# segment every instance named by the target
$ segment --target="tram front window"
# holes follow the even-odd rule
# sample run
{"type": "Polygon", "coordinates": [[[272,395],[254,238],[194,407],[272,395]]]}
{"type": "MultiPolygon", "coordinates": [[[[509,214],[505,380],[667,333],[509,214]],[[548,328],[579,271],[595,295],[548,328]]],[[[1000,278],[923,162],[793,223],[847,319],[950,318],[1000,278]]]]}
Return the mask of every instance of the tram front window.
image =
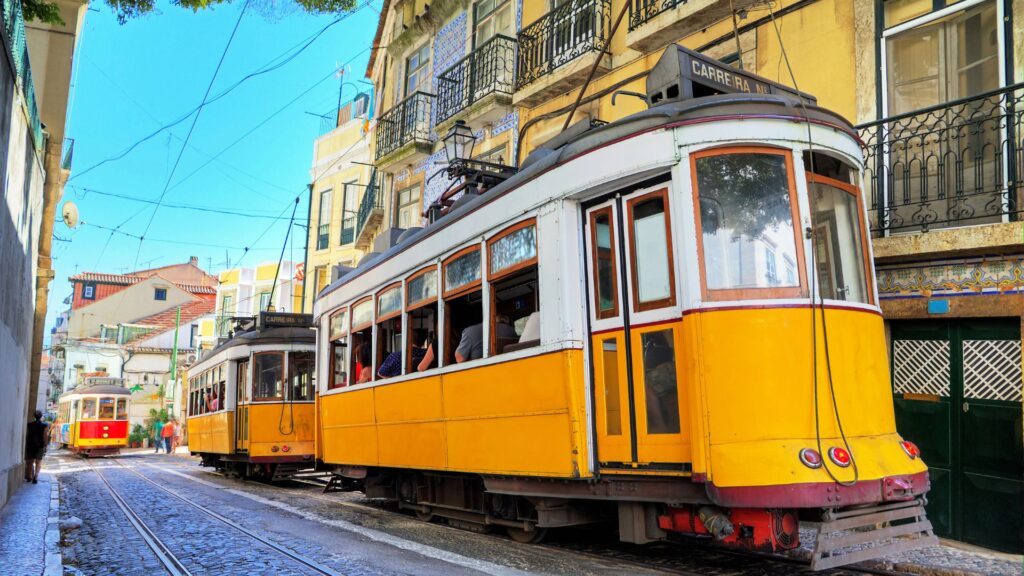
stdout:
{"type": "Polygon", "coordinates": [[[714,300],[716,291],[733,291],[729,293],[718,293],[718,299],[765,297],[794,297],[800,294],[801,278],[794,220],[794,205],[790,180],[791,166],[788,152],[765,149],[754,151],[727,153],[713,152],[696,157],[695,164],[705,286],[714,300]],[[768,290],[751,294],[747,290],[768,290]]]}
{"type": "Polygon", "coordinates": [[[97,407],[97,398],[83,398],[81,406],[81,420],[92,420],[96,419],[97,407]]]}
{"type": "Polygon", "coordinates": [[[118,399],[116,405],[116,420],[128,420],[128,412],[127,399],[118,399]]]}
{"type": "Polygon", "coordinates": [[[343,309],[330,318],[329,336],[330,340],[331,376],[327,385],[328,389],[348,386],[348,336],[348,309],[343,309]]]}
{"type": "Polygon", "coordinates": [[[290,399],[294,401],[308,401],[313,400],[313,394],[312,377],[315,365],[314,352],[290,352],[288,364],[289,368],[290,399]]]}
{"type": "Polygon", "coordinates": [[[852,186],[811,175],[808,184],[811,197],[815,271],[820,298],[869,303],[867,286],[862,229],[862,217],[857,198],[857,189],[852,186]]]}
{"type": "Polygon", "coordinates": [[[114,398],[108,397],[103,397],[99,399],[99,419],[104,420],[110,420],[114,419],[115,409],[115,402],[114,398]]]}
{"type": "Polygon", "coordinates": [[[283,353],[259,353],[254,356],[255,374],[254,400],[283,400],[283,353]]]}

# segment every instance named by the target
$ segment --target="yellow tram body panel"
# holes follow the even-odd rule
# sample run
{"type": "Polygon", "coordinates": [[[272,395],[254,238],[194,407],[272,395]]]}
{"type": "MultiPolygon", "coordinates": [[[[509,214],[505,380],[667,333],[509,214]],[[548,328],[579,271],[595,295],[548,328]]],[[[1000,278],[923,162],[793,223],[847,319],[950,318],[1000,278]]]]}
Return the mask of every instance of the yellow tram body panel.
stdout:
{"type": "Polygon", "coordinates": [[[189,444],[189,450],[194,453],[230,454],[234,452],[234,413],[229,410],[215,413],[192,417],[187,420],[189,444]]]}
{"type": "Polygon", "coordinates": [[[574,478],[588,476],[582,350],[571,349],[547,353],[476,368],[330,394],[319,398],[325,463],[340,464],[498,474],[574,478]]]}
{"type": "Polygon", "coordinates": [[[260,403],[244,404],[248,414],[248,453],[250,457],[312,456],[315,452],[314,403],[260,403]],[[283,446],[289,447],[287,453],[282,450],[283,446]]]}

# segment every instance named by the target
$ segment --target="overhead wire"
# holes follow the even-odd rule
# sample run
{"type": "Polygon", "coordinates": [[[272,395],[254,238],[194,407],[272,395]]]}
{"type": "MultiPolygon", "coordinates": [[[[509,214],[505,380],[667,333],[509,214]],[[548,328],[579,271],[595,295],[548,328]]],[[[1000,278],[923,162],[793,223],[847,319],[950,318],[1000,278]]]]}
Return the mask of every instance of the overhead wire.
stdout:
{"type": "MultiPolygon", "coordinates": [[[[271,214],[269,210],[261,213],[255,211],[245,211],[223,207],[219,207],[163,202],[162,207],[173,209],[188,210],[198,212],[249,218],[256,218],[280,220],[285,219],[271,214]]],[[[155,205],[158,201],[149,199],[91,188],[69,185],[71,189],[85,197],[89,194],[94,194],[146,204],[155,205]]]]}

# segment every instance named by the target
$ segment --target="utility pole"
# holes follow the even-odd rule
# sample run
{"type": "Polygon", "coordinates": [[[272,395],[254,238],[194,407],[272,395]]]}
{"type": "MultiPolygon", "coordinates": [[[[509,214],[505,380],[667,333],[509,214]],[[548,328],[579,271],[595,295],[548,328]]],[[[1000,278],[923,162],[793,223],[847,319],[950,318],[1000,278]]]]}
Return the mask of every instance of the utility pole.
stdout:
{"type": "Polygon", "coordinates": [[[171,401],[168,415],[173,416],[173,412],[175,407],[174,403],[176,391],[177,379],[177,364],[178,340],[180,327],[181,307],[179,306],[176,310],[175,330],[174,335],[171,359],[171,401]]]}

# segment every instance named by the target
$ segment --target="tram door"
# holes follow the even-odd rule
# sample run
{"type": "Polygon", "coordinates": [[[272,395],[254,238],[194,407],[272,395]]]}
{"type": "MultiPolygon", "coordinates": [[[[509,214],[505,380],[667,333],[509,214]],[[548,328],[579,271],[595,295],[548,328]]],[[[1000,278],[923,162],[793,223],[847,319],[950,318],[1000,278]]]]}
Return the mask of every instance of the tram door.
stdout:
{"type": "Polygon", "coordinates": [[[236,451],[245,452],[248,450],[249,441],[248,434],[248,404],[246,400],[246,394],[248,389],[249,375],[249,359],[238,362],[236,373],[236,391],[235,396],[236,400],[235,421],[235,447],[236,451]]]}
{"type": "Polygon", "coordinates": [[[689,471],[690,457],[686,403],[681,370],[682,331],[676,310],[669,199],[666,184],[604,201],[585,210],[583,223],[586,233],[589,307],[599,466],[605,471],[630,470],[689,471]]]}

